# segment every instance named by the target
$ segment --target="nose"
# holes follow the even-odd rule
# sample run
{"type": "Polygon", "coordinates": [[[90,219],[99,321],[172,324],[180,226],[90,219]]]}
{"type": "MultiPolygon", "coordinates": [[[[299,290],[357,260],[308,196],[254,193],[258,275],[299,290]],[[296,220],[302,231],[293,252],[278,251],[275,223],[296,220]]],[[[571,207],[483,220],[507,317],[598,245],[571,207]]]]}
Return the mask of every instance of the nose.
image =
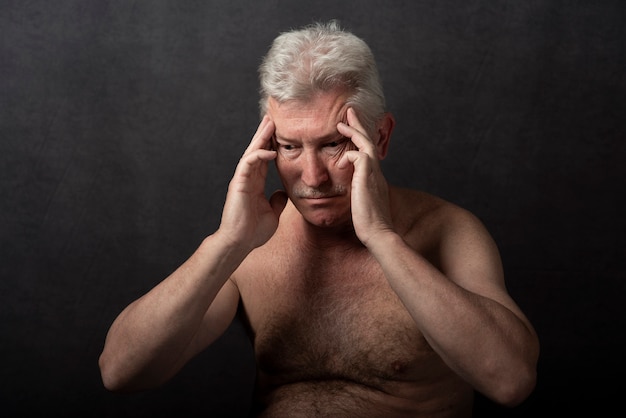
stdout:
{"type": "Polygon", "coordinates": [[[304,184],[309,187],[318,187],[329,180],[329,176],[326,164],[322,157],[314,151],[306,152],[302,161],[302,170],[301,179],[304,184]]]}

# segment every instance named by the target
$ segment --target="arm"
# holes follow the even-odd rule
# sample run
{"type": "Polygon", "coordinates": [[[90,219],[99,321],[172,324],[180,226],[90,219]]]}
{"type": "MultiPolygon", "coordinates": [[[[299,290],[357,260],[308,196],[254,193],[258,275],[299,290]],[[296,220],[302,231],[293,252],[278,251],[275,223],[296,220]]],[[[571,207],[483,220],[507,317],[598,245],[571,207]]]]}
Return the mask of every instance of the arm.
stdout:
{"type": "Polygon", "coordinates": [[[436,268],[407,244],[399,235],[388,231],[373,238],[368,248],[380,263],[391,286],[398,295],[431,346],[453,370],[479,391],[497,402],[513,406],[524,400],[534,388],[539,347],[537,336],[528,320],[506,292],[500,261],[494,244],[478,221],[468,213],[459,215],[451,224],[446,226],[440,250],[442,261],[442,270],[436,268]]]}
{"type": "Polygon", "coordinates": [[[192,256],[169,276],[146,294],[123,310],[110,327],[99,362],[104,385],[112,391],[132,391],[158,386],[173,376],[190,359],[220,336],[234,318],[239,300],[239,293],[234,283],[228,280],[251,250],[267,241],[276,230],[279,215],[286,201],[280,194],[273,197],[271,204],[265,197],[264,190],[268,162],[275,158],[276,152],[268,149],[275,125],[265,117],[240,161],[230,182],[220,226],[216,232],[206,238],[192,256]]]}
{"type": "Polygon", "coordinates": [[[390,211],[388,186],[381,172],[377,156],[377,146],[368,137],[351,109],[348,113],[348,124],[339,124],[338,129],[346,136],[350,137],[359,150],[346,152],[341,164],[353,164],[355,169],[352,184],[352,209],[354,226],[358,237],[380,263],[390,285],[397,294],[431,346],[453,370],[479,391],[499,403],[514,405],[524,400],[534,388],[539,347],[537,336],[530,323],[508,294],[505,287],[500,259],[495,244],[480,222],[468,212],[456,207],[448,207],[440,238],[441,271],[413,249],[405,240],[394,231],[390,211]]]}

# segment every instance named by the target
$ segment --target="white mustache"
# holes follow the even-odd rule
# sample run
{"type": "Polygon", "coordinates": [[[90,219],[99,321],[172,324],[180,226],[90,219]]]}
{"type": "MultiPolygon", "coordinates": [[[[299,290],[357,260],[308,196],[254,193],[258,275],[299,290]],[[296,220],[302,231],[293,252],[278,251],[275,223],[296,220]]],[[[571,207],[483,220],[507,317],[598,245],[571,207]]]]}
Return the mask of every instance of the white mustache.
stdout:
{"type": "Polygon", "coordinates": [[[301,198],[319,198],[332,197],[345,194],[347,190],[345,186],[341,185],[335,185],[327,189],[321,189],[305,187],[306,186],[294,186],[292,190],[294,197],[301,198]]]}

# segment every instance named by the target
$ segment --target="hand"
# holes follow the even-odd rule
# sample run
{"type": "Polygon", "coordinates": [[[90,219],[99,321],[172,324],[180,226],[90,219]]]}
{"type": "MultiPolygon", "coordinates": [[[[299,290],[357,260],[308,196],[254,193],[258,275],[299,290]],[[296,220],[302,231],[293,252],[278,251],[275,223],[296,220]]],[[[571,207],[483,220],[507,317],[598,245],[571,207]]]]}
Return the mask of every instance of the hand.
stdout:
{"type": "Polygon", "coordinates": [[[353,222],[356,234],[363,244],[367,246],[371,239],[378,233],[393,230],[387,181],[384,177],[380,166],[377,147],[369,137],[358,119],[354,110],[350,107],[347,112],[347,123],[339,123],[336,128],[344,136],[350,138],[357,150],[347,151],[342,157],[338,164],[340,168],[344,168],[353,163],[354,169],[351,191],[351,207],[353,222]]]}
{"type": "Polygon", "coordinates": [[[278,219],[287,201],[285,192],[275,192],[269,202],[265,195],[265,186],[269,162],[277,157],[276,151],[271,150],[271,139],[275,129],[274,123],[265,115],[238,164],[229,186],[220,226],[218,232],[224,237],[237,245],[244,246],[251,250],[265,243],[276,231],[278,224],[278,219]]]}

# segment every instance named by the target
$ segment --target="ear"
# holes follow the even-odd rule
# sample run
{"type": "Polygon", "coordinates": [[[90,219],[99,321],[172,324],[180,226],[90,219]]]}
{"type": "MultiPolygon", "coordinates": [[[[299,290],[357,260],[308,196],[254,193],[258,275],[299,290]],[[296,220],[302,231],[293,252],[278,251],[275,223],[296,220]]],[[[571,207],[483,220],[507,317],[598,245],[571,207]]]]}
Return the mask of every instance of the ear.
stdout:
{"type": "Polygon", "coordinates": [[[385,158],[387,154],[392,132],[395,125],[395,119],[391,113],[386,112],[382,118],[379,122],[377,127],[378,141],[376,142],[376,146],[379,160],[381,160],[385,158]]]}

